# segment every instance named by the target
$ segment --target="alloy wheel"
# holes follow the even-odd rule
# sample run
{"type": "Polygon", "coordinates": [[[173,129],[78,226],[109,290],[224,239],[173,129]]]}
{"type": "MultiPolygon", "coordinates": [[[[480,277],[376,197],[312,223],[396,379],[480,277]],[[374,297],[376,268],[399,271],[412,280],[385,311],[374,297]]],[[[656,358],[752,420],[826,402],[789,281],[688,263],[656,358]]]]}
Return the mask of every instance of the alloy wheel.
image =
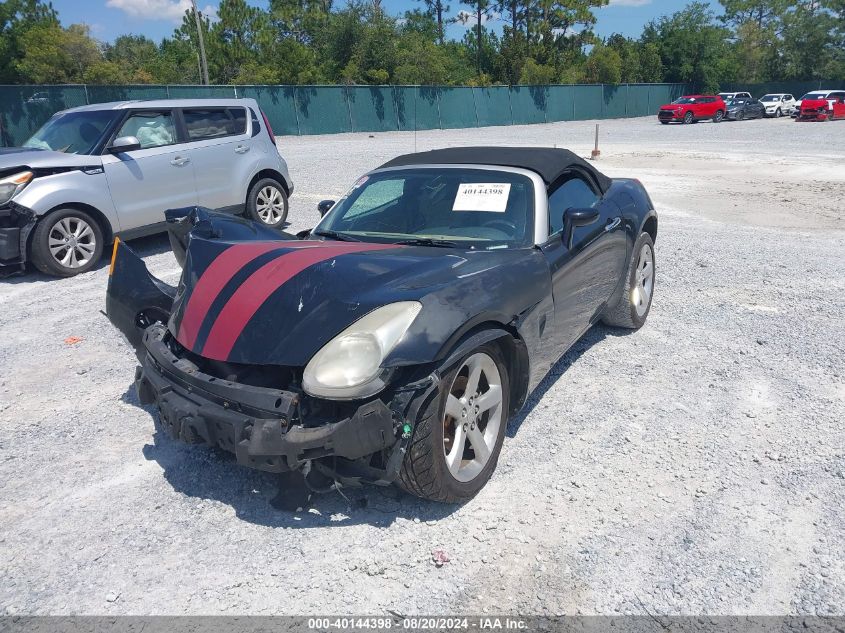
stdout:
{"type": "Polygon", "coordinates": [[[470,482],[481,473],[494,452],[503,418],[502,402],[503,397],[501,376],[496,362],[487,353],[479,352],[468,357],[456,374],[448,394],[443,422],[443,451],[450,473],[458,482],[470,482]]]}
{"type": "Polygon", "coordinates": [[[264,187],[258,192],[256,200],[256,210],[259,217],[264,223],[272,225],[277,224],[284,216],[285,207],[283,194],[278,188],[269,185],[264,187]]]}
{"type": "Polygon", "coordinates": [[[649,244],[644,244],[640,251],[635,272],[635,285],[633,289],[631,298],[637,313],[641,317],[645,314],[648,309],[654,287],[654,258],[652,249],[649,244]]]}
{"type": "Polygon", "coordinates": [[[85,220],[72,216],[61,218],[51,229],[48,238],[48,247],[53,258],[63,267],[73,269],[81,268],[90,262],[96,250],[97,245],[94,230],[85,220]]]}

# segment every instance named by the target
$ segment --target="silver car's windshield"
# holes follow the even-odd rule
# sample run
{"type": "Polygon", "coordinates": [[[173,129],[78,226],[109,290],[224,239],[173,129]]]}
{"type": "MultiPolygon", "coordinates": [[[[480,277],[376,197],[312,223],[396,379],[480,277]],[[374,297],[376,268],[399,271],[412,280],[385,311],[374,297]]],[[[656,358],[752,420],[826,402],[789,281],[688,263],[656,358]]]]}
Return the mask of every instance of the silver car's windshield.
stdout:
{"type": "Polygon", "coordinates": [[[446,246],[450,245],[471,248],[500,248],[528,246],[533,235],[534,187],[530,178],[512,172],[458,167],[454,168],[413,168],[376,173],[361,178],[315,229],[315,234],[334,232],[342,237],[366,241],[409,242],[437,241],[446,246]]]}
{"type": "Polygon", "coordinates": [[[766,102],[773,102],[780,101],[781,97],[778,95],[767,95],[763,97],[762,96],[761,101],[766,102]]]}
{"type": "Polygon", "coordinates": [[[55,115],[46,123],[28,140],[24,143],[24,147],[56,151],[74,154],[90,154],[108,130],[118,113],[111,110],[59,113],[55,115]]]}

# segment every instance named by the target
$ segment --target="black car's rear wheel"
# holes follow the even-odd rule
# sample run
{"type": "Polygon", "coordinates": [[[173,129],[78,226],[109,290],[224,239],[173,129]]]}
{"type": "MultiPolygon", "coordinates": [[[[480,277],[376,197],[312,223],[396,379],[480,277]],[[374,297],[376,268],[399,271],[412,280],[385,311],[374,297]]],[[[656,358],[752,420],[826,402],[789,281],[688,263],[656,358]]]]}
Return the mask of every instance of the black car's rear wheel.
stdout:
{"type": "Polygon", "coordinates": [[[412,494],[427,499],[450,503],[463,502],[475,496],[489,480],[496,466],[506,430],[509,407],[509,375],[499,348],[494,344],[486,344],[472,351],[443,376],[437,396],[433,398],[422,408],[415,423],[414,434],[400,473],[398,484],[412,494]]]}
{"type": "Polygon", "coordinates": [[[631,329],[638,329],[644,325],[649,313],[653,297],[655,285],[655,265],[654,244],[651,237],[648,233],[642,233],[636,241],[629,264],[623,295],[619,302],[614,308],[603,315],[602,320],[607,325],[631,329]]]}

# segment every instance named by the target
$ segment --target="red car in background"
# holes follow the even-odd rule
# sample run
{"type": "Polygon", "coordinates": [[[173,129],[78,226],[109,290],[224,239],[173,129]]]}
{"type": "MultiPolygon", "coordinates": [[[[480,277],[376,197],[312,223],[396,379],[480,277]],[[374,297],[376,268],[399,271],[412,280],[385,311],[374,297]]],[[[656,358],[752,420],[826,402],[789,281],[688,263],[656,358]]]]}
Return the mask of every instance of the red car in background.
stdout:
{"type": "Polygon", "coordinates": [[[845,119],[845,91],[836,91],[825,94],[808,94],[802,101],[797,114],[796,121],[827,121],[837,119],[845,119]]]}
{"type": "Polygon", "coordinates": [[[720,96],[701,95],[683,96],[669,104],[661,106],[657,117],[662,124],[667,124],[674,121],[689,124],[702,120],[709,119],[719,123],[724,117],[726,110],[726,104],[720,96]]]}

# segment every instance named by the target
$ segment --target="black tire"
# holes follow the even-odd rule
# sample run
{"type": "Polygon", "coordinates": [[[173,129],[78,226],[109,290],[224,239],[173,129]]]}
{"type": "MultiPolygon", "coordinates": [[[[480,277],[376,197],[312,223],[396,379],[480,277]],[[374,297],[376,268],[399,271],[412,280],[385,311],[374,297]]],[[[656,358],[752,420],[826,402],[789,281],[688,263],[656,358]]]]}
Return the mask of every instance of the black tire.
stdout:
{"type": "Polygon", "coordinates": [[[660,123],[664,125],[668,125],[669,121],[660,121],[660,123]]]}
{"type": "Polygon", "coordinates": [[[102,228],[92,216],[83,211],[65,208],[57,210],[40,219],[33,232],[31,244],[31,259],[36,268],[47,275],[69,277],[86,272],[96,266],[102,256],[104,248],[104,240],[102,228]],[[68,247],[55,246],[62,241],[68,242],[68,247]],[[76,242],[64,240],[70,234],[76,242]]]}
{"type": "Polygon", "coordinates": [[[647,320],[654,294],[656,275],[656,260],[653,240],[649,234],[644,232],[640,235],[635,244],[629,263],[622,297],[617,305],[603,315],[602,320],[606,325],[636,330],[643,326],[647,320]],[[638,279],[638,269],[641,263],[640,255],[646,245],[650,249],[652,270],[651,279],[651,288],[644,311],[638,309],[639,290],[635,297],[634,289],[639,288],[638,279]]]}
{"type": "Polygon", "coordinates": [[[246,208],[248,217],[270,228],[282,228],[285,224],[289,208],[288,198],[284,188],[280,182],[272,178],[262,178],[253,185],[248,194],[246,208]],[[267,205],[262,209],[262,205],[267,205]]]}
{"type": "Polygon", "coordinates": [[[778,108],[775,114],[776,118],[781,118],[783,115],[782,109],[780,108],[778,108]]]}
{"type": "Polygon", "coordinates": [[[714,116],[713,121],[713,122],[718,123],[722,122],[724,119],[725,114],[723,110],[718,110],[714,116]]]}
{"type": "Polygon", "coordinates": [[[694,123],[695,120],[692,111],[688,111],[685,115],[683,121],[684,124],[690,124],[694,123]]]}
{"type": "Polygon", "coordinates": [[[737,113],[736,118],[737,121],[741,121],[744,120],[745,116],[744,112],[741,111],[737,113]]]}
{"type": "MultiPolygon", "coordinates": [[[[443,376],[437,394],[421,407],[414,425],[414,433],[397,480],[399,486],[411,494],[429,500],[448,503],[461,503],[473,498],[485,485],[494,472],[504,439],[508,420],[510,387],[508,370],[499,348],[494,342],[480,346],[468,354],[443,376]],[[501,396],[499,428],[494,445],[483,468],[469,481],[460,481],[454,477],[447,464],[445,451],[446,423],[446,402],[450,392],[458,384],[456,380],[462,373],[465,363],[479,353],[486,354],[495,364],[500,375],[501,396]]],[[[474,453],[471,442],[467,442],[466,446],[474,453]]]]}

